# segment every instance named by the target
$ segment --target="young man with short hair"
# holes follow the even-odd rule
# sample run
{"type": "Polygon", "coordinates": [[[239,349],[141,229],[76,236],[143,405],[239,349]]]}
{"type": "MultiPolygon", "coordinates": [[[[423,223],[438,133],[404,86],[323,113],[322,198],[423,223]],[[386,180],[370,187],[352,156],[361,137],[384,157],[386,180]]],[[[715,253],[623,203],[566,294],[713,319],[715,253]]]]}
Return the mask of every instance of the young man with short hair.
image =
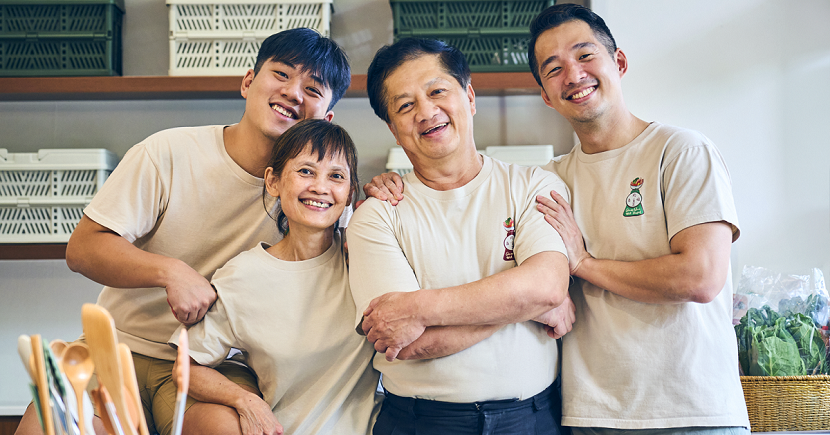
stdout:
{"type": "Polygon", "coordinates": [[[563,423],[578,434],[615,434],[625,430],[635,433],[731,434],[748,433],[749,422],[739,377],[736,340],[732,326],[732,283],[730,269],[730,245],[740,234],[726,163],[712,142],[699,132],[639,119],[626,108],[620,82],[630,65],[602,19],[587,8],[567,3],[546,8],[531,24],[530,63],[545,103],[569,121],[580,140],[571,152],[544,166],[562,177],[571,190],[571,201],[553,192],[551,198],[539,197],[540,207],[568,247],[570,273],[578,279],[570,292],[577,309],[577,321],[563,342],[563,423]]]}
{"type": "MultiPolygon", "coordinates": [[[[181,322],[189,326],[199,321],[217,297],[209,282],[213,272],[233,257],[261,242],[276,243],[280,236],[262,205],[263,173],[276,138],[300,120],[310,118],[332,119],[332,108],[351,83],[347,56],[335,42],[309,29],[291,29],[271,36],[262,43],[254,69],[248,71],[241,82],[241,94],[246,100],[244,113],[239,124],[170,129],[154,134],[130,149],[86,210],[67,247],[67,263],[71,269],[105,286],[97,302],[111,312],[122,343],[128,344],[133,354],[145,415],[151,432],[170,433],[176,390],[171,374],[176,352],[166,343],[181,322]]],[[[256,378],[246,369],[228,362],[223,368],[227,377],[256,392],[256,378]]],[[[195,404],[190,398],[188,408],[210,407],[201,415],[235,411],[217,404],[195,404]]],[[[37,418],[31,418],[21,433],[37,433],[37,418]]],[[[264,205],[270,210],[276,206],[273,202],[264,205]]]]}

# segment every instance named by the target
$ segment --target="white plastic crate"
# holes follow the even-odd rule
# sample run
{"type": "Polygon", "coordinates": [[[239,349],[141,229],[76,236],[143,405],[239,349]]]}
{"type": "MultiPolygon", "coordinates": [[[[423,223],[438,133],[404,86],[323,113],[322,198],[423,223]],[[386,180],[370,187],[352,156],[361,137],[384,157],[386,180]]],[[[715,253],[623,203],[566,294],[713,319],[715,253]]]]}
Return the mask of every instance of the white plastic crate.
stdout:
{"type": "Polygon", "coordinates": [[[314,29],[324,36],[329,36],[332,0],[292,0],[281,2],[273,0],[227,0],[223,3],[201,0],[167,0],[169,10],[170,40],[170,53],[169,76],[195,75],[243,75],[254,66],[260,45],[268,36],[283,30],[302,27],[314,29]]]}
{"type": "Polygon", "coordinates": [[[5,149],[0,149],[0,243],[55,243],[66,242],[83,214],[83,209],[101,187],[118,162],[116,154],[104,149],[43,149],[35,153],[10,153],[5,149]]]}
{"type": "Polygon", "coordinates": [[[401,147],[394,147],[389,150],[386,169],[392,172],[395,172],[401,175],[407,174],[413,170],[413,166],[404,151],[401,147]]]}
{"type": "MultiPolygon", "coordinates": [[[[487,147],[483,154],[494,158],[504,162],[525,166],[542,166],[548,163],[552,160],[554,152],[552,145],[523,145],[519,146],[493,146],[487,147]]],[[[386,169],[403,175],[412,171],[413,167],[407,156],[401,147],[393,147],[389,151],[386,169]]]]}

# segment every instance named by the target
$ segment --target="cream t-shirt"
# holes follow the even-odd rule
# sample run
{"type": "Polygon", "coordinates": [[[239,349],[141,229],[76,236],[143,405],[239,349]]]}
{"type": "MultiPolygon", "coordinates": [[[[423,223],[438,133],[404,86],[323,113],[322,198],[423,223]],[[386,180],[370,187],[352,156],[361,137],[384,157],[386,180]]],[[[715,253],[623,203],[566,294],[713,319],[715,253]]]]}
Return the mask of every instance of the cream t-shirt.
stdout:
{"type": "MultiPolygon", "coordinates": [[[[283,261],[269,254],[262,244],[237,256],[214,274],[212,282],[217,291],[218,299],[202,321],[189,328],[190,356],[202,365],[214,366],[222,362],[233,348],[241,350],[249,367],[256,373],[263,398],[272,408],[275,416],[289,434],[340,434],[345,435],[370,434],[378,408],[375,396],[379,375],[372,367],[373,346],[355,332],[353,322],[356,311],[349,286],[347,269],[339,232],[333,244],[326,252],[315,258],[303,261],[283,261]]],[[[177,342],[178,334],[174,334],[170,342],[177,342]]]]}
{"type": "MultiPolygon", "coordinates": [[[[517,266],[532,255],[546,251],[566,252],[562,239],[535,208],[537,194],[549,197],[552,189],[568,198],[568,189],[558,177],[547,171],[507,164],[485,156],[483,167],[479,174],[464,187],[440,192],[427,187],[412,173],[403,177],[406,198],[396,206],[370,198],[356,210],[347,231],[351,260],[350,280],[357,310],[355,319],[358,324],[371,299],[389,292],[448,287],[476,281],[517,266]]],[[[429,360],[387,362],[382,354],[375,355],[374,365],[383,375],[383,386],[392,393],[401,396],[453,402],[469,402],[531,397],[551,385],[558,374],[558,354],[556,341],[547,336],[542,325],[529,321],[505,326],[490,337],[456,354],[429,360]]]]}
{"type": "MultiPolygon", "coordinates": [[[[736,339],[732,327],[732,279],[730,273],[720,294],[711,303],[650,304],[638,302],[616,295],[583,280],[571,286],[571,296],[577,308],[576,321],[571,332],[564,337],[562,369],[563,425],[569,426],[632,429],[702,426],[749,426],[738,370],[736,339]]],[[[731,182],[724,160],[710,140],[698,132],[652,123],[633,141],[620,149],[594,154],[584,154],[578,144],[569,154],[557,158],[544,168],[557,172],[571,189],[575,219],[583,234],[588,252],[596,258],[629,261],[648,259],[670,254],[670,240],[678,231],[702,223],[724,221],[732,225],[733,241],[739,236],[738,221],[731,190],[731,182]]]]}
{"type": "MultiPolygon", "coordinates": [[[[209,280],[216,269],[241,252],[252,248],[262,241],[273,244],[281,239],[274,222],[267,214],[262,199],[263,180],[248,173],[232,160],[224,148],[223,126],[200,127],[171,129],[154,134],[130,149],[84,212],[90,219],[122,236],[142,250],[182,260],[209,280]]],[[[165,288],[123,289],[104,287],[97,302],[107,309],[114,318],[119,341],[128,344],[132,351],[152,357],[170,360],[175,359],[175,351],[166,343],[179,325],[168,306],[165,288]]],[[[269,196],[268,209],[272,212],[275,205],[269,196]]]]}

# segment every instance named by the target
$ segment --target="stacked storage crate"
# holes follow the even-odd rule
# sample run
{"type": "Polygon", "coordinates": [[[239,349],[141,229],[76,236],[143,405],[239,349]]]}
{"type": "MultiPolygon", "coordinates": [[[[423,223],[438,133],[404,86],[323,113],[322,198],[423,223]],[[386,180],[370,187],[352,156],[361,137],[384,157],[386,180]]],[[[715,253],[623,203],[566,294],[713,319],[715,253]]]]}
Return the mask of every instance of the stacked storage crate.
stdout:
{"type": "Polygon", "coordinates": [[[472,72],[494,72],[529,71],[527,52],[530,37],[529,26],[533,18],[545,8],[554,4],[554,0],[455,0],[451,1],[419,0],[390,0],[393,14],[395,41],[407,37],[417,37],[439,39],[460,50],[465,56],[472,72]]]}
{"type": "Polygon", "coordinates": [[[122,45],[121,32],[124,9],[124,0],[0,0],[0,76],[110,76],[122,74],[122,45]]]}
{"type": "Polygon", "coordinates": [[[256,57],[262,41],[271,35],[280,31],[300,27],[307,27],[329,37],[332,0],[290,0],[286,3],[273,0],[226,0],[222,4],[207,0],[166,0],[169,7],[170,39],[170,53],[169,76],[206,75],[243,75],[255,65],[256,57]]]}
{"type": "Polygon", "coordinates": [[[83,208],[88,204],[117,164],[117,156],[105,149],[43,149],[36,153],[8,153],[6,149],[0,149],[0,243],[66,243],[83,214],[83,208]]]}

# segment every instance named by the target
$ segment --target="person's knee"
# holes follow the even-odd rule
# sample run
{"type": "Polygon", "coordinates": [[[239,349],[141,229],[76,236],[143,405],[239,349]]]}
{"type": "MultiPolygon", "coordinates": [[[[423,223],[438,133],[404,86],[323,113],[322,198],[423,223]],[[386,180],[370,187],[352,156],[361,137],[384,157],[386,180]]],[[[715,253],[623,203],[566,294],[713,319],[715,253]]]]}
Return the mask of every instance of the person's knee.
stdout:
{"type": "MultiPolygon", "coordinates": [[[[31,403],[27,408],[14,434],[17,435],[43,435],[43,431],[37,415],[37,412],[31,403]]],[[[107,433],[102,421],[97,416],[93,418],[93,429],[96,435],[106,435],[107,433]]]]}
{"type": "Polygon", "coordinates": [[[15,435],[42,435],[43,431],[38,419],[36,410],[34,408],[33,404],[30,403],[25,411],[15,432],[15,435]]]}
{"type": "Polygon", "coordinates": [[[186,412],[183,421],[183,435],[198,434],[202,435],[223,434],[242,434],[239,421],[239,416],[235,409],[223,405],[198,402],[192,405],[186,412]]]}

